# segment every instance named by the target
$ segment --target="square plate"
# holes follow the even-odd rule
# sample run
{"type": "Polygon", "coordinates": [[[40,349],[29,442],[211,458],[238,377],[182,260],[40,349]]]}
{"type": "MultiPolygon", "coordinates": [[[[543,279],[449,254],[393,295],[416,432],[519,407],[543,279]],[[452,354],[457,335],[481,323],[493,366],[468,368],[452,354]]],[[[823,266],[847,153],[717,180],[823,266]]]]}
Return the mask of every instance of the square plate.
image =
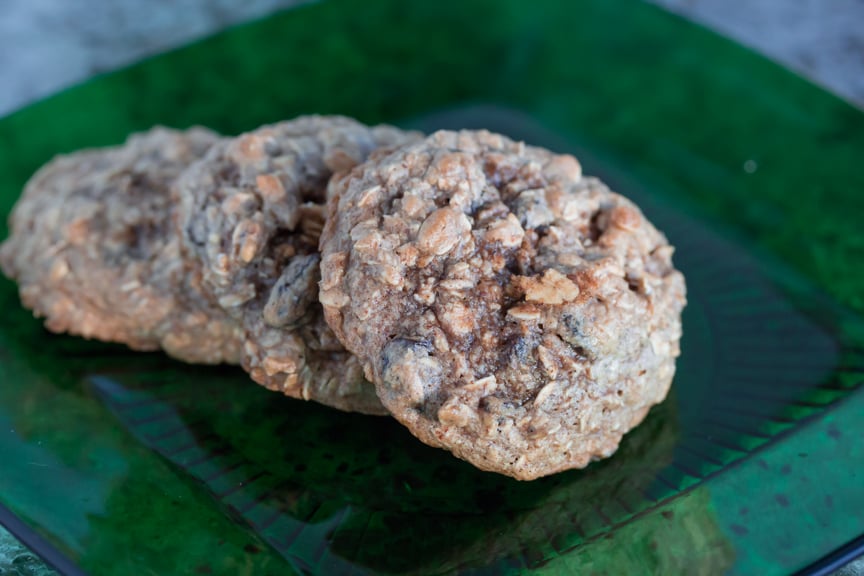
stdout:
{"type": "Polygon", "coordinates": [[[92,81],[0,120],[0,213],[7,214],[32,171],[56,153],[121,142],[128,133],[158,124],[182,127],[200,123],[230,134],[303,113],[341,113],[371,123],[385,121],[423,129],[484,127],[557,150],[576,152],[589,172],[638,202],[678,248],[675,261],[687,276],[690,303],[685,312],[683,350],[671,396],[626,438],[615,457],[588,467],[526,484],[485,473],[421,444],[391,420],[349,415],[269,394],[236,369],[188,367],[164,357],[47,333],[20,305],[14,283],[0,281],[4,318],[0,331],[0,519],[65,571],[97,574],[184,573],[280,574],[579,573],[788,573],[807,568],[864,533],[861,420],[864,410],[864,326],[856,314],[864,311],[864,234],[859,227],[864,208],[864,114],[751,53],[652,6],[620,0],[522,3],[514,0],[366,1],[331,0],[269,17],[92,81]]]}

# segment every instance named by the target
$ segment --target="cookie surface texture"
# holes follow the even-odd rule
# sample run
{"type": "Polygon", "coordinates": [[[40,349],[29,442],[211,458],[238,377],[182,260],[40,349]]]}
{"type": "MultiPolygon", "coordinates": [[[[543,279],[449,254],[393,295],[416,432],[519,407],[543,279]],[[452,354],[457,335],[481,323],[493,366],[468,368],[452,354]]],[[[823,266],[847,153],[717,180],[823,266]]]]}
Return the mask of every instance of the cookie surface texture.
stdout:
{"type": "Polygon", "coordinates": [[[198,127],[184,132],[156,127],[148,132],[131,136],[123,146],[85,151],[55,158],[33,176],[10,216],[10,236],[0,248],[0,262],[6,275],[18,281],[22,303],[43,318],[49,330],[130,345],[137,350],[163,349],[175,358],[198,363],[240,362],[241,331],[216,303],[202,294],[200,273],[182,257],[175,228],[171,186],[183,169],[202,157],[220,138],[214,133],[198,127]]]}
{"type": "Polygon", "coordinates": [[[243,326],[244,336],[241,364],[258,383],[290,396],[314,400],[340,409],[377,414],[386,414],[357,359],[345,351],[325,322],[317,296],[320,277],[318,241],[324,220],[326,188],[332,173],[351,169],[379,148],[395,146],[418,139],[419,135],[386,126],[369,127],[342,116],[310,116],[259,128],[213,147],[207,157],[187,172],[177,186],[180,207],[179,230],[187,257],[200,263],[208,295],[243,326]]]}
{"type": "Polygon", "coordinates": [[[328,218],[321,237],[322,277],[320,296],[327,321],[347,348],[359,357],[384,406],[423,442],[446,449],[480,468],[526,480],[573,468],[613,454],[624,434],[642,421],[651,406],[664,400],[674,374],[685,298],[684,278],[670,262],[673,249],[635,205],[594,178],[583,177],[577,159],[535,148],[483,131],[441,132],[387,154],[379,153],[361,167],[331,182],[328,218]]]}

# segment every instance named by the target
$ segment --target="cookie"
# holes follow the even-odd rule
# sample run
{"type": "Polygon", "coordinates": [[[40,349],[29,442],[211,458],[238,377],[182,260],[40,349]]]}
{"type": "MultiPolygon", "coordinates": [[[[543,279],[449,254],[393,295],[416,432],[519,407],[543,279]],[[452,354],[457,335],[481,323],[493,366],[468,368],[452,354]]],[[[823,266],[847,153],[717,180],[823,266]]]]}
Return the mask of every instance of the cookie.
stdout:
{"type": "Polygon", "coordinates": [[[208,295],[244,327],[244,342],[241,363],[256,382],[294,397],[314,400],[345,410],[386,414],[370,384],[363,379],[359,363],[346,352],[325,323],[317,295],[319,272],[318,238],[323,224],[327,183],[334,172],[349,170],[378,148],[395,146],[418,139],[419,135],[386,126],[369,127],[344,117],[309,116],[261,128],[214,146],[205,158],[185,173],[176,186],[180,208],[179,229],[186,255],[200,265],[208,295]]]}
{"type": "Polygon", "coordinates": [[[321,236],[322,274],[319,297],[328,323],[346,348],[358,356],[385,407],[423,442],[445,449],[480,468],[526,480],[585,465],[614,453],[624,433],[640,423],[652,406],[664,400],[674,374],[685,298],[685,279],[671,264],[672,247],[631,201],[611,191],[597,179],[583,177],[577,159],[528,146],[485,131],[441,132],[387,154],[377,154],[346,176],[333,179],[329,190],[328,219],[321,236]]]}
{"type": "Polygon", "coordinates": [[[0,263],[6,275],[18,281],[21,299],[37,316],[44,317],[48,329],[127,345],[138,350],[162,349],[174,357],[196,363],[239,362],[242,340],[238,324],[201,292],[201,274],[182,257],[173,219],[174,207],[170,187],[183,169],[206,153],[220,138],[208,130],[196,128],[183,132],[156,127],[145,133],[131,136],[123,146],[79,152],[55,158],[33,176],[10,216],[10,236],[0,248],[0,263]]]}

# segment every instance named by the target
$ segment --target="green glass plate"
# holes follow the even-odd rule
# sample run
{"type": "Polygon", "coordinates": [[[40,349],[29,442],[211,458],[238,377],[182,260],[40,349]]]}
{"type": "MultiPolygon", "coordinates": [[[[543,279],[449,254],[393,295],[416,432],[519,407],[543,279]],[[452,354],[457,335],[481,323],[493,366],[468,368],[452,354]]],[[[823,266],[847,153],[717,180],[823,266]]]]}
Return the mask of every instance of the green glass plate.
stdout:
{"type": "Polygon", "coordinates": [[[0,519],[63,572],[99,574],[719,574],[785,574],[814,567],[864,534],[864,391],[858,387],[864,376],[864,276],[864,114],[738,46],[649,5],[622,0],[539,1],[493,0],[332,0],[281,13],[86,83],[0,120],[0,213],[7,213],[31,173],[55,153],[114,143],[153,124],[209,126],[229,134],[303,113],[338,113],[419,128],[485,127],[580,157],[586,169],[637,201],[677,247],[676,263],[687,275],[690,304],[685,311],[683,349],[672,393],[623,443],[616,456],[586,468],[525,484],[482,472],[420,443],[390,419],[348,415],[275,395],[253,384],[238,369],[193,367],[115,346],[50,334],[20,306],[14,284],[0,280],[0,519]]]}

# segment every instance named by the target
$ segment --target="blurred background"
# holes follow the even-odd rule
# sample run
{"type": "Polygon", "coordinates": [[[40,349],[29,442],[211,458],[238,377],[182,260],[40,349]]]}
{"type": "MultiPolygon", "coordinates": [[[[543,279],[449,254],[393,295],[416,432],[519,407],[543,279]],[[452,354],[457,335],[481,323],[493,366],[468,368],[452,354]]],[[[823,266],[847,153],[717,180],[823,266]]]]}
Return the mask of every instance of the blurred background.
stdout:
{"type": "MultiPolygon", "coordinates": [[[[300,4],[298,0],[136,0],[3,0],[0,22],[0,115],[5,115],[33,101],[91,77],[121,67],[149,55],[176,47],[230,26],[300,4]]],[[[864,0],[653,0],[656,4],[725,35],[802,75],[858,107],[864,109],[864,0]]],[[[53,574],[50,570],[0,527],[0,576],[53,574]]],[[[864,574],[864,561],[860,560],[841,569],[842,576],[864,574]]]]}
{"type": "MultiPolygon", "coordinates": [[[[90,77],[133,62],[145,56],[176,47],[232,25],[300,4],[302,0],[153,0],[145,2],[138,0],[4,0],[0,34],[0,115],[90,77]]],[[[864,0],[653,0],[656,4],[706,26],[747,46],[799,73],[864,109],[864,0]]]]}

